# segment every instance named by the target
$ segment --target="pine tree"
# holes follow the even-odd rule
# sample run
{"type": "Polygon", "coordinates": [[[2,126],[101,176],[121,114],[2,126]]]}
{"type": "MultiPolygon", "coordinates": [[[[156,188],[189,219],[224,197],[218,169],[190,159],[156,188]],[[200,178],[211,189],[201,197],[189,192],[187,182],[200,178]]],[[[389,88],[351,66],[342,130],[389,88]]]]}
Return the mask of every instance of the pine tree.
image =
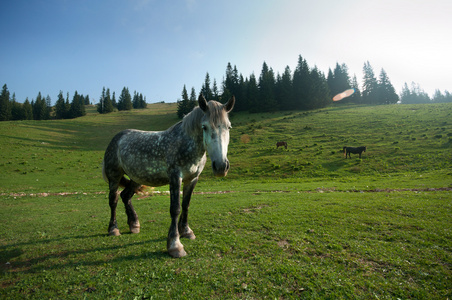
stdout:
{"type": "Polygon", "coordinates": [[[108,99],[110,103],[111,101],[112,108],[112,112],[113,110],[118,108],[118,104],[116,100],[115,92],[113,92],[111,98],[110,95],[110,89],[107,89],[107,101],[108,99]]]}
{"type": "Polygon", "coordinates": [[[100,97],[99,102],[97,105],[97,111],[101,114],[105,113],[104,107],[105,103],[106,93],[105,87],[104,86],[100,97]]]}
{"type": "Polygon", "coordinates": [[[362,94],[363,102],[369,104],[377,104],[378,102],[378,83],[376,78],[375,77],[373,69],[368,61],[364,64],[363,71],[364,75],[363,80],[363,87],[362,94]]]}
{"type": "Polygon", "coordinates": [[[327,78],[327,83],[330,90],[331,95],[337,95],[333,93],[336,89],[334,85],[335,85],[334,76],[332,71],[331,68],[329,68],[327,78]]]}
{"type": "Polygon", "coordinates": [[[395,91],[395,90],[388,77],[386,72],[385,72],[383,68],[380,73],[378,84],[378,103],[383,104],[394,104],[398,102],[399,101],[399,97],[395,91]]]}
{"type": "Polygon", "coordinates": [[[79,95],[77,91],[75,91],[69,112],[69,118],[75,118],[80,117],[86,115],[85,106],[84,107],[85,99],[83,95],[79,95]]]}
{"type": "Polygon", "coordinates": [[[334,90],[331,90],[331,93],[333,96],[344,91],[348,89],[350,89],[350,78],[348,72],[348,68],[345,64],[339,65],[337,62],[334,71],[334,90]]]}
{"type": "Polygon", "coordinates": [[[448,103],[452,102],[452,95],[449,91],[445,90],[444,94],[438,89],[436,89],[432,99],[432,102],[437,103],[448,103]]]}
{"type": "Polygon", "coordinates": [[[15,93],[14,92],[10,103],[11,107],[11,120],[25,120],[26,118],[25,116],[25,112],[23,108],[23,105],[17,102],[16,99],[15,93]]]}
{"type": "Polygon", "coordinates": [[[147,108],[147,104],[145,98],[142,93],[140,93],[139,98],[140,104],[140,108],[144,109],[147,108]]]}
{"type": "Polygon", "coordinates": [[[257,82],[256,76],[252,73],[249,78],[249,80],[247,86],[246,96],[249,107],[249,111],[252,112],[256,112],[260,111],[259,102],[259,88],[257,82]]]}
{"type": "MultiPolygon", "coordinates": [[[[187,90],[185,84],[181,95],[182,96],[182,100],[178,101],[177,114],[179,119],[180,118],[181,119],[187,114],[191,111],[190,108],[190,100],[188,96],[187,90]]],[[[195,88],[192,88],[192,93],[194,89],[195,88]]]]}
{"type": "Polygon", "coordinates": [[[352,80],[352,84],[351,86],[354,90],[355,92],[349,97],[343,100],[350,99],[347,101],[351,102],[355,102],[353,103],[357,104],[362,102],[362,97],[361,93],[357,79],[356,75],[354,75],[352,80]]]}
{"type": "Polygon", "coordinates": [[[40,91],[35,101],[33,102],[32,100],[33,119],[36,120],[45,120],[49,118],[49,110],[47,107],[46,102],[42,96],[40,91]]]}
{"type": "Polygon", "coordinates": [[[70,118],[69,113],[71,106],[70,102],[69,101],[69,92],[67,92],[66,96],[65,107],[66,113],[65,118],[70,118]]]}
{"type": "Polygon", "coordinates": [[[247,90],[247,81],[243,76],[241,73],[239,76],[237,87],[235,89],[234,94],[229,95],[229,98],[226,97],[222,100],[227,101],[232,97],[230,96],[235,96],[236,102],[235,101],[234,111],[236,112],[241,111],[245,111],[249,110],[249,102],[246,96],[247,90]]]}
{"type": "Polygon", "coordinates": [[[118,100],[118,109],[119,111],[124,110],[129,110],[133,109],[131,96],[129,91],[128,88],[124,87],[118,100]]]}
{"type": "MultiPolygon", "coordinates": [[[[235,65],[233,69],[230,63],[228,63],[226,70],[226,74],[225,78],[223,82],[223,90],[222,101],[228,101],[232,95],[239,95],[239,82],[238,71],[235,65]]],[[[240,105],[239,103],[239,107],[240,109],[240,105]]]]}
{"type": "Polygon", "coordinates": [[[307,104],[309,95],[309,89],[311,84],[310,79],[310,70],[308,65],[305,59],[303,59],[300,54],[298,59],[298,63],[293,76],[293,92],[295,109],[300,109],[305,110],[309,108],[307,104]]]}
{"type": "Polygon", "coordinates": [[[114,110],[113,104],[111,99],[110,98],[110,90],[107,88],[106,90],[104,86],[100,97],[99,102],[97,105],[97,111],[102,114],[113,112],[114,110]]]}
{"type": "Polygon", "coordinates": [[[58,95],[58,98],[55,105],[55,115],[56,119],[63,119],[67,117],[68,111],[66,108],[64,96],[62,91],[60,91],[58,95]]]}
{"type": "Polygon", "coordinates": [[[289,110],[294,109],[293,93],[292,78],[291,71],[289,66],[286,66],[284,72],[280,77],[279,75],[279,80],[277,80],[277,97],[280,109],[283,110],[289,110]]]}
{"type": "Polygon", "coordinates": [[[186,108],[187,112],[186,114],[187,114],[193,110],[198,104],[198,101],[196,95],[195,88],[193,87],[192,86],[190,96],[188,100],[188,103],[186,108]]]}
{"type": "Polygon", "coordinates": [[[79,99],[80,111],[80,113],[78,117],[85,116],[86,114],[85,104],[85,100],[86,96],[85,98],[82,94],[79,99]]]}
{"type": "Polygon", "coordinates": [[[201,90],[201,94],[204,95],[205,99],[207,100],[211,100],[213,99],[213,95],[212,91],[210,87],[210,77],[209,73],[206,73],[205,80],[202,86],[201,90]]]}
{"type": "Polygon", "coordinates": [[[406,82],[405,82],[401,92],[400,98],[402,103],[404,104],[409,103],[409,99],[411,98],[411,93],[409,88],[406,82]]]}
{"type": "Polygon", "coordinates": [[[275,96],[275,76],[273,71],[264,61],[262,68],[261,74],[259,78],[259,107],[260,107],[259,111],[265,112],[274,111],[278,110],[277,104],[275,96]]]}
{"type": "Polygon", "coordinates": [[[220,98],[219,92],[217,84],[216,79],[214,79],[212,89],[212,99],[219,102],[220,98]]]}
{"type": "Polygon", "coordinates": [[[135,91],[134,90],[134,94],[132,102],[134,110],[135,109],[142,109],[146,108],[147,105],[144,99],[142,94],[135,91]]]}
{"type": "Polygon", "coordinates": [[[307,109],[313,109],[322,108],[332,103],[332,100],[330,92],[327,81],[323,73],[315,66],[311,71],[310,75],[311,85],[309,92],[309,95],[307,103],[307,109]]]}
{"type": "Polygon", "coordinates": [[[414,104],[427,103],[431,103],[431,100],[427,93],[417,84],[413,82],[412,81],[411,88],[412,89],[409,89],[407,83],[405,83],[401,93],[401,98],[400,96],[401,103],[406,104],[414,104]]]}
{"type": "Polygon", "coordinates": [[[140,108],[139,97],[136,91],[134,91],[134,93],[132,101],[132,105],[134,109],[136,109],[140,108]]]}
{"type": "Polygon", "coordinates": [[[0,121],[6,121],[11,119],[11,115],[10,98],[10,94],[9,92],[6,84],[3,85],[2,91],[0,95],[0,121]]]}
{"type": "Polygon", "coordinates": [[[23,105],[24,115],[24,119],[27,120],[32,120],[33,118],[32,106],[31,105],[28,98],[27,97],[23,105]]]}

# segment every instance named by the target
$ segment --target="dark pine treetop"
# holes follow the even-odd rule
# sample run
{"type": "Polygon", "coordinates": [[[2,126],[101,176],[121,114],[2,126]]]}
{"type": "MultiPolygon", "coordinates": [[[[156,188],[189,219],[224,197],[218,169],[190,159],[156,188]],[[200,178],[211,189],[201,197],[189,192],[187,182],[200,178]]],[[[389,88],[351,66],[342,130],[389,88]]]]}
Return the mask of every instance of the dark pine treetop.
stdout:
{"type": "Polygon", "coordinates": [[[374,73],[373,69],[368,61],[364,64],[363,71],[364,74],[363,81],[362,98],[364,103],[369,104],[378,104],[378,83],[374,73]]]}
{"type": "Polygon", "coordinates": [[[128,88],[126,87],[124,87],[118,100],[118,110],[130,110],[133,108],[132,99],[128,88]]]}
{"type": "Polygon", "coordinates": [[[275,76],[273,71],[264,61],[262,68],[261,74],[259,78],[259,101],[260,111],[266,112],[270,111],[274,111],[278,110],[278,108],[275,96],[275,76]]]}
{"type": "Polygon", "coordinates": [[[398,102],[399,101],[399,97],[395,91],[395,90],[388,77],[386,72],[382,69],[379,77],[377,94],[378,92],[378,100],[379,104],[394,104],[398,102]]]}
{"type": "Polygon", "coordinates": [[[6,84],[3,85],[2,91],[0,95],[0,121],[5,121],[10,120],[11,116],[10,101],[10,94],[9,92],[6,84]]]}

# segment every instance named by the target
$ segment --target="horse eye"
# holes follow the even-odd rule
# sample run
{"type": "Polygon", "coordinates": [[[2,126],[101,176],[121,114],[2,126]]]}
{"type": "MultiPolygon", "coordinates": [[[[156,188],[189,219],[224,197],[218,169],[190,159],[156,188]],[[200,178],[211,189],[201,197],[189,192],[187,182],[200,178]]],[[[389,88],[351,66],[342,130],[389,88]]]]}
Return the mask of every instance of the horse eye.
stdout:
{"type": "Polygon", "coordinates": [[[207,126],[206,125],[202,125],[202,128],[205,132],[207,130],[207,126]]]}

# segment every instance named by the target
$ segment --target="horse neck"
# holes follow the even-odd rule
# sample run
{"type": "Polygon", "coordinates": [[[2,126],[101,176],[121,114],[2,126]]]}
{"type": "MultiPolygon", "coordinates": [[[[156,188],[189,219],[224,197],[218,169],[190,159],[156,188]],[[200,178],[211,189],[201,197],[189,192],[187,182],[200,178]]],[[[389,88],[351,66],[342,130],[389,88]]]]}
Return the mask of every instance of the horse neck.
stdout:
{"type": "Polygon", "coordinates": [[[201,124],[201,120],[204,114],[201,109],[198,107],[191,112],[187,115],[183,119],[180,124],[181,124],[180,128],[182,132],[186,137],[191,139],[199,146],[203,147],[203,134],[201,124]]]}

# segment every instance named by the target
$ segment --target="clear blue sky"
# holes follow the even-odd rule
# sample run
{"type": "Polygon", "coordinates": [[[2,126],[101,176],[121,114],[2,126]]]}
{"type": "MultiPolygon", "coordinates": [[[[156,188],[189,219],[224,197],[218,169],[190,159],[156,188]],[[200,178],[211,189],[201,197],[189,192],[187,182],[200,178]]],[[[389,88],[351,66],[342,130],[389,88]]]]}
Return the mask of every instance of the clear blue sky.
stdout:
{"type": "Polygon", "coordinates": [[[70,93],[71,100],[75,89],[79,94],[90,95],[91,100],[97,103],[104,85],[119,94],[124,86],[142,93],[149,103],[160,101],[173,102],[179,99],[184,83],[189,91],[193,86],[198,94],[207,72],[221,86],[228,61],[239,70],[246,78],[253,72],[259,77],[264,60],[277,73],[282,73],[287,65],[294,71],[299,54],[306,59],[311,68],[315,65],[326,74],[338,63],[347,65],[351,76],[355,75],[361,81],[364,62],[368,60],[378,76],[382,67],[399,93],[404,83],[416,82],[431,96],[436,89],[452,91],[452,0],[336,0],[307,1],[303,0],[171,0],[167,1],[149,0],[12,0],[0,3],[0,85],[7,84],[9,92],[16,94],[17,101],[22,102],[28,97],[30,101],[40,92],[45,96],[49,95],[54,103],[60,90],[70,93]]]}

